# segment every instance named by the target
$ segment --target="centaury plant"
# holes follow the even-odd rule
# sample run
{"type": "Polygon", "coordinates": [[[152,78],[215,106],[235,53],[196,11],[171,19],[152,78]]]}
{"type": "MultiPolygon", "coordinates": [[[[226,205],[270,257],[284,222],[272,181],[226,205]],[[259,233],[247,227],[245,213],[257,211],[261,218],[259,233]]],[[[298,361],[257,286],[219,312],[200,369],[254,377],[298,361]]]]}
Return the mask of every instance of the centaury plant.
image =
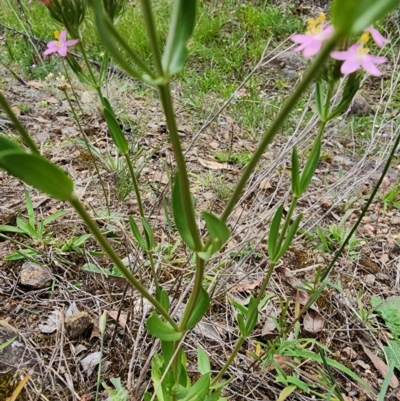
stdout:
{"type": "MultiPolygon", "coordinates": [[[[0,136],[0,167],[29,185],[71,205],[87,226],[104,251],[132,286],[153,305],[154,310],[147,319],[146,326],[149,333],[160,340],[160,352],[153,357],[151,376],[154,390],[143,395],[145,400],[174,401],[204,400],[211,401],[224,400],[220,392],[231,381],[220,382],[257,324],[259,308],[276,265],[292,243],[300,224],[302,215],[295,212],[298,201],[305,194],[319,162],[323,134],[327,123],[347,108],[359,88],[362,76],[361,68],[375,76],[382,74],[376,65],[386,62],[386,58],[370,55],[366,45],[371,36],[379,47],[387,42],[373,26],[376,21],[399,4],[399,0],[333,0],[329,24],[322,13],[318,18],[310,20],[305,34],[295,34],[290,38],[299,45],[294,51],[301,51],[305,57],[314,57],[302,79],[284,103],[275,119],[262,137],[256,150],[247,163],[222,213],[218,216],[210,211],[196,211],[192,198],[187,168],[181,145],[170,86],[172,78],[183,69],[189,54],[187,46],[196,24],[196,0],[173,0],[172,5],[172,17],[162,53],[151,1],[140,0],[149,46],[152,53],[152,62],[144,61],[136,50],[121,36],[116,25],[126,6],[126,1],[110,0],[88,0],[93,13],[98,36],[105,49],[99,72],[92,70],[85,48],[85,38],[80,27],[87,15],[85,0],[41,0],[62,29],[55,32],[56,40],[49,43],[44,54],[56,53],[64,58],[80,80],[96,90],[102,107],[102,111],[116,149],[126,160],[139,209],[140,222],[129,216],[129,225],[133,236],[148,258],[155,287],[155,296],[150,291],[148,285],[138,279],[124,264],[75,194],[73,181],[65,172],[42,156],[32,138],[15,117],[1,93],[0,104],[14,123],[25,145],[0,136]],[[247,307],[234,302],[239,335],[235,347],[218,373],[213,373],[205,350],[198,349],[197,361],[200,378],[193,383],[187,371],[187,359],[183,343],[185,336],[202,318],[209,309],[211,301],[204,280],[206,264],[227,242],[231,234],[227,222],[245,187],[266,149],[273,141],[283,123],[307,89],[315,81],[316,109],[320,119],[318,131],[308,158],[302,166],[295,147],[292,154],[291,203],[285,215],[283,204],[279,206],[271,220],[267,250],[270,262],[257,296],[251,297],[247,307]],[[152,86],[157,90],[164,113],[176,164],[176,169],[172,189],[172,213],[176,228],[184,244],[193,255],[193,283],[181,316],[174,316],[171,311],[169,294],[158,281],[158,273],[153,258],[155,243],[152,227],[146,218],[128,144],[118,122],[113,108],[102,89],[106,79],[110,57],[130,76],[152,86]],[[70,45],[81,51],[86,69],[68,52],[70,45]],[[332,99],[339,85],[344,80],[340,101],[333,105],[332,99]],[[204,220],[207,238],[203,241],[198,223],[200,217],[204,220]],[[362,36],[357,42],[347,46],[357,34],[362,36]]],[[[296,316],[296,321],[309,308],[325,287],[333,262],[324,273],[309,302],[296,316]]],[[[297,322],[293,322],[281,333],[286,336],[297,322]]]]}

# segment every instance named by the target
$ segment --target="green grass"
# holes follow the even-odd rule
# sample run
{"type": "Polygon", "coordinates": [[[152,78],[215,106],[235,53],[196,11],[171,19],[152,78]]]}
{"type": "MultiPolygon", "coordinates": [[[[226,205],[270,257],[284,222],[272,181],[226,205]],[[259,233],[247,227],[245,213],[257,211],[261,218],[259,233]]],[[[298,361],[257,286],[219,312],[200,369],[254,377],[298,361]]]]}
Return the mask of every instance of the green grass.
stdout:
{"type": "MultiPolygon", "coordinates": [[[[230,96],[251,70],[259,59],[268,41],[271,40],[271,48],[294,32],[302,30],[304,24],[300,17],[291,13],[290,9],[278,6],[271,1],[256,1],[246,4],[231,0],[199,2],[197,24],[193,38],[189,45],[191,54],[187,66],[177,79],[181,89],[182,97],[200,109],[209,109],[214,102],[221,103],[230,96]]],[[[45,78],[49,72],[62,71],[60,59],[56,57],[45,57],[43,64],[36,54],[44,52],[45,44],[37,44],[35,49],[29,41],[21,39],[20,35],[8,33],[5,48],[2,54],[5,65],[17,66],[29,78],[38,79],[45,78]]],[[[273,117],[279,106],[281,99],[271,100],[271,106],[266,108],[266,100],[260,96],[264,83],[263,76],[254,76],[246,86],[249,96],[245,99],[240,99],[228,112],[237,115],[239,110],[241,116],[238,122],[246,129],[251,130],[254,137],[258,137],[273,117]]],[[[129,6],[118,27],[122,35],[141,57],[151,64],[150,50],[146,37],[140,6],[135,3],[129,6]]],[[[25,11],[35,37],[45,42],[53,40],[53,31],[61,28],[50,18],[44,5],[39,2],[24,5],[25,11]]],[[[14,0],[0,0],[2,8],[0,16],[6,25],[26,34],[31,34],[14,0]]],[[[85,47],[90,50],[90,58],[99,61],[103,50],[96,37],[89,9],[86,20],[81,29],[85,47]]],[[[153,2],[161,48],[166,38],[170,14],[170,2],[166,0],[153,2]]]]}

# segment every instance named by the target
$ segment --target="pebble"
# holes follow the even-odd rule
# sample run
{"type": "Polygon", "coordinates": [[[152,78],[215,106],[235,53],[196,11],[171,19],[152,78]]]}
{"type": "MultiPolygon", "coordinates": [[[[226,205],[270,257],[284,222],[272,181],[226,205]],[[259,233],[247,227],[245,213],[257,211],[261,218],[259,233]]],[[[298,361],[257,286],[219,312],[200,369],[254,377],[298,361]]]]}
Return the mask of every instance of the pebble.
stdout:
{"type": "Polygon", "coordinates": [[[83,311],[84,312],[78,312],[69,316],[65,318],[65,327],[67,331],[68,335],[71,339],[75,338],[83,334],[90,328],[93,326],[93,320],[88,313],[83,311]]]}
{"type": "Polygon", "coordinates": [[[45,268],[41,266],[34,263],[28,261],[23,264],[20,275],[19,284],[23,286],[29,287],[33,289],[40,289],[45,288],[50,286],[53,280],[51,273],[45,268]]]}

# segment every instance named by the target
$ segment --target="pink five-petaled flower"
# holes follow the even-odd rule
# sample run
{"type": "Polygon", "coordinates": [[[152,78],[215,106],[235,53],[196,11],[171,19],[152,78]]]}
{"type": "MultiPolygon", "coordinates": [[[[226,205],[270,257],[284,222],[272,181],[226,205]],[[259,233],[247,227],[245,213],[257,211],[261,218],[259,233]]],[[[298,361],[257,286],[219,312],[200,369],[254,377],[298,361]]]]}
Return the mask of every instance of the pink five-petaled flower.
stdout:
{"type": "Polygon", "coordinates": [[[358,44],[354,44],[346,51],[335,51],[330,54],[333,59],[339,60],[343,60],[344,62],[341,67],[341,73],[345,75],[351,74],[361,67],[365,69],[369,73],[374,76],[378,76],[382,75],[381,71],[377,68],[375,64],[379,64],[383,63],[387,61],[386,57],[381,57],[375,56],[368,54],[368,49],[358,44]]]}
{"type": "Polygon", "coordinates": [[[301,44],[296,48],[292,50],[295,52],[303,51],[303,57],[311,57],[318,53],[322,46],[323,42],[329,38],[333,32],[333,26],[328,25],[313,33],[299,34],[292,35],[290,38],[293,42],[301,44]]]}
{"type": "Polygon", "coordinates": [[[66,30],[62,30],[61,32],[55,31],[54,34],[57,40],[47,43],[47,48],[43,53],[43,55],[47,55],[56,52],[61,56],[65,57],[67,54],[68,47],[76,44],[79,40],[79,39],[68,40],[67,42],[66,38],[67,34],[66,30]]]}
{"type": "Polygon", "coordinates": [[[382,48],[385,44],[390,43],[390,40],[383,37],[381,33],[375,28],[372,26],[371,26],[364,30],[364,32],[370,33],[376,45],[382,48]]]}

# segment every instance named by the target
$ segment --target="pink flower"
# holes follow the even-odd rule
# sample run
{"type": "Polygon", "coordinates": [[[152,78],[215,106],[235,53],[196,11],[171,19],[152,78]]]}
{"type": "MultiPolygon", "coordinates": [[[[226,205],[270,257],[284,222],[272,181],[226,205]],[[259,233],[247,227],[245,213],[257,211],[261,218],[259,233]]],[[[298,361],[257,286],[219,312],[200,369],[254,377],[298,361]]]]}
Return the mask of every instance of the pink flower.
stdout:
{"type": "Polygon", "coordinates": [[[309,57],[313,56],[318,53],[322,46],[323,42],[329,38],[333,32],[333,27],[329,25],[318,29],[314,32],[309,32],[305,34],[294,34],[289,38],[296,43],[301,44],[292,51],[296,52],[303,51],[304,57],[309,57]]]}
{"type": "Polygon", "coordinates": [[[390,40],[383,37],[379,31],[375,28],[372,26],[371,26],[364,30],[364,32],[370,33],[377,46],[382,47],[380,48],[384,47],[385,44],[390,43],[390,40]]]}
{"type": "Polygon", "coordinates": [[[66,37],[67,33],[66,30],[62,30],[61,32],[55,31],[55,36],[57,40],[47,43],[47,48],[43,53],[43,55],[47,55],[56,52],[61,56],[65,57],[67,54],[67,49],[68,47],[76,44],[79,40],[79,39],[68,40],[67,42],[66,37]]]}
{"type": "Polygon", "coordinates": [[[374,76],[378,76],[382,75],[381,71],[377,68],[375,64],[379,64],[383,63],[387,61],[386,57],[381,57],[375,56],[368,54],[368,50],[361,45],[357,44],[353,44],[347,51],[335,51],[331,53],[331,57],[338,60],[343,60],[344,62],[341,67],[341,73],[345,75],[351,74],[361,67],[365,69],[369,73],[374,76]]]}

